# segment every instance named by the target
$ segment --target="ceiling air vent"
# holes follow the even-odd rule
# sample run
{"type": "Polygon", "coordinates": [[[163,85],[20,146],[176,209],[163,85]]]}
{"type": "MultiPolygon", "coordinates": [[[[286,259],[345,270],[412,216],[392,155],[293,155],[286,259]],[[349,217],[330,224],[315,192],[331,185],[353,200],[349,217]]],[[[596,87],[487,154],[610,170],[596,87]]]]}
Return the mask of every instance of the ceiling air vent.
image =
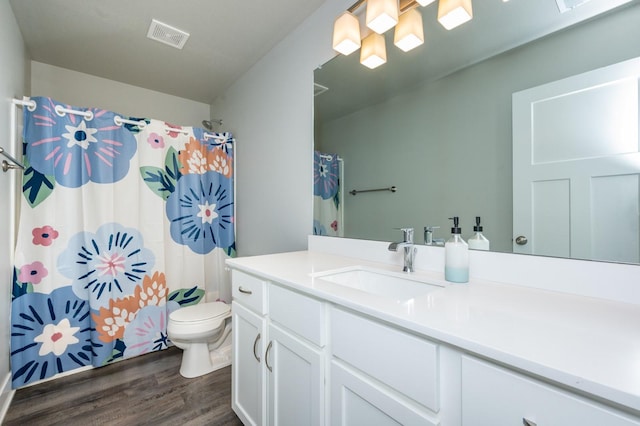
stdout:
{"type": "Polygon", "coordinates": [[[329,88],[314,82],[314,96],[317,96],[329,90],[329,88]]]}
{"type": "Polygon", "coordinates": [[[168,45],[178,49],[182,49],[188,39],[190,34],[169,25],[153,19],[149,28],[147,35],[148,38],[168,45]]]}
{"type": "Polygon", "coordinates": [[[564,13],[585,3],[586,3],[591,0],[556,0],[560,13],[564,13]]]}

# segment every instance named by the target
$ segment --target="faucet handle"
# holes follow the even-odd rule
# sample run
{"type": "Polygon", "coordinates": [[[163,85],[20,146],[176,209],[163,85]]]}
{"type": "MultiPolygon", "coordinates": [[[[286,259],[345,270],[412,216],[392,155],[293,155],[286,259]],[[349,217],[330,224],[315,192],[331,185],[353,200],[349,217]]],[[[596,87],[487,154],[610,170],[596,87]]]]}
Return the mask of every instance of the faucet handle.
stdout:
{"type": "Polygon", "coordinates": [[[403,233],[403,242],[413,244],[413,242],[414,228],[406,227],[404,228],[393,228],[396,229],[401,230],[403,233]]]}
{"type": "Polygon", "coordinates": [[[439,229],[441,227],[437,226],[425,226],[424,229],[424,244],[427,245],[432,245],[433,243],[433,233],[435,229],[439,229]]]}

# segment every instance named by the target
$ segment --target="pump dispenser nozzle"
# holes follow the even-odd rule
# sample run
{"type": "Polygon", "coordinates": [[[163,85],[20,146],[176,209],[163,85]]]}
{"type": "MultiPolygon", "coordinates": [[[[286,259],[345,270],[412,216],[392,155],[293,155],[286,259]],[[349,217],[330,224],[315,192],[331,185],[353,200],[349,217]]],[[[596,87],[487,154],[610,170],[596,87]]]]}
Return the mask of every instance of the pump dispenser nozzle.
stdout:
{"type": "Polygon", "coordinates": [[[455,216],[448,219],[453,220],[454,227],[452,228],[451,229],[451,233],[454,234],[461,234],[461,229],[459,226],[459,217],[455,216]]]}
{"type": "Polygon", "coordinates": [[[476,225],[474,226],[474,230],[475,234],[468,240],[469,248],[479,250],[490,250],[490,243],[488,239],[482,234],[483,228],[480,224],[481,217],[477,216],[476,219],[476,225]]]}

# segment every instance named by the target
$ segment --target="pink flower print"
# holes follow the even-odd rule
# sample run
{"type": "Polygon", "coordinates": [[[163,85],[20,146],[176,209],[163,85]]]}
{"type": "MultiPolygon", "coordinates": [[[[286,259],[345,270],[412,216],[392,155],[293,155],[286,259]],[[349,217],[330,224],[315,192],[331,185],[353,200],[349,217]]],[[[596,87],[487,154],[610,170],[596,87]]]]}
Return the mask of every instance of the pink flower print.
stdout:
{"type": "Polygon", "coordinates": [[[41,228],[35,228],[31,231],[33,236],[32,243],[35,245],[49,246],[53,244],[53,240],[55,240],[59,235],[58,231],[50,226],[46,225],[41,228]]]}
{"type": "Polygon", "coordinates": [[[150,134],[147,140],[147,142],[152,148],[156,149],[160,149],[165,147],[165,145],[163,137],[154,132],[150,134]]]}
{"type": "Polygon", "coordinates": [[[330,225],[334,232],[337,232],[338,227],[338,223],[335,219],[331,224],[332,225],[330,225]]]}
{"type": "Polygon", "coordinates": [[[48,271],[40,261],[36,261],[30,264],[24,265],[20,268],[20,272],[18,276],[18,280],[23,283],[39,284],[43,278],[48,275],[48,271]]]}
{"type": "MultiPolygon", "coordinates": [[[[176,131],[171,131],[167,130],[168,135],[173,138],[176,138],[182,132],[176,131]]],[[[182,128],[181,126],[171,125],[173,124],[167,123],[165,122],[166,127],[174,129],[181,130],[182,128]]]]}

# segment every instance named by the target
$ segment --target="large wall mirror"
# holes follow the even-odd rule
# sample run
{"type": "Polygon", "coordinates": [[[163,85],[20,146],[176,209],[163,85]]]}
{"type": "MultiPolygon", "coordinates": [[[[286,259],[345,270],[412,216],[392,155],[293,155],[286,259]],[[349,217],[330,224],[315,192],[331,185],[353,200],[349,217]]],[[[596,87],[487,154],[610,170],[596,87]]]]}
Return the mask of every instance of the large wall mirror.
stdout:
{"type": "MultiPolygon", "coordinates": [[[[405,54],[395,47],[387,33],[387,63],[372,71],[359,64],[359,52],[337,57],[315,70],[315,149],[323,157],[338,156],[338,164],[323,162],[314,172],[315,177],[334,175],[341,177],[340,193],[327,197],[314,196],[315,215],[339,205],[338,219],[325,223],[314,220],[315,233],[384,241],[399,241],[403,235],[396,228],[414,227],[416,244],[422,243],[424,226],[435,226],[434,238],[449,238],[451,217],[459,215],[465,240],[472,235],[476,216],[480,216],[486,237],[490,240],[491,250],[630,263],[640,263],[640,244],[638,124],[640,120],[638,109],[638,78],[616,90],[624,95],[624,103],[608,102],[608,117],[626,116],[626,153],[632,152],[622,179],[599,185],[601,196],[590,203],[611,205],[608,215],[601,212],[606,222],[584,232],[577,227],[583,216],[598,216],[589,210],[574,210],[570,217],[561,212],[575,199],[560,200],[561,193],[570,194],[574,189],[571,182],[562,189],[541,185],[523,197],[548,197],[536,214],[553,225],[546,228],[538,220],[533,231],[514,229],[514,202],[520,206],[520,190],[514,195],[514,175],[518,180],[520,171],[514,163],[514,103],[523,99],[531,105],[538,101],[526,95],[528,90],[640,57],[640,1],[598,0],[565,2],[580,5],[561,14],[563,0],[475,0],[473,20],[448,32],[436,21],[436,2],[421,9],[425,30],[425,44],[405,54]],[[623,233],[631,234],[621,256],[590,249],[605,240],[615,241],[623,233]],[[529,245],[521,249],[514,242],[515,237],[528,232],[529,245]],[[349,194],[353,191],[392,188],[396,190],[349,194]],[[629,184],[614,197],[610,189],[629,184]],[[624,204],[625,212],[616,215],[617,207],[624,204]],[[563,244],[550,244],[557,238],[563,244]]],[[[568,108],[559,104],[545,111],[551,122],[568,122],[553,111],[570,111],[573,122],[607,121],[597,109],[589,110],[590,97],[574,99],[568,108]]],[[[553,160],[554,143],[563,144],[562,131],[553,132],[558,140],[545,146],[553,160]]],[[[324,181],[314,191],[331,190],[331,186],[324,181]]]]}

